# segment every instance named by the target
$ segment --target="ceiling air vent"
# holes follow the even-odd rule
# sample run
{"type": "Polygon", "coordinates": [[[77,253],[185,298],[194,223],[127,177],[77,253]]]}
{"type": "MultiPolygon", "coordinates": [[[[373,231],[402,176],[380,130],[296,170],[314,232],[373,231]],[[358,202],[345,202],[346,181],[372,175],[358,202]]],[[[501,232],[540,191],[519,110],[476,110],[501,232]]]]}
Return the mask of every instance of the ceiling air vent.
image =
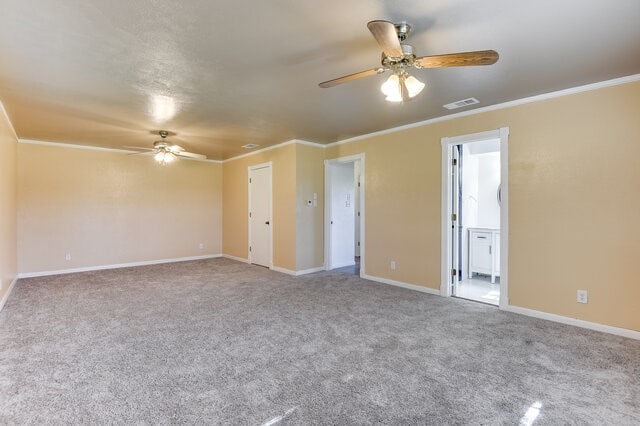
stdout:
{"type": "Polygon", "coordinates": [[[259,146],[259,144],[249,143],[251,144],[247,144],[243,146],[242,147],[242,148],[247,149],[251,149],[255,148],[259,146]]]}
{"type": "Polygon", "coordinates": [[[468,99],[461,100],[444,105],[443,104],[444,108],[451,110],[479,103],[478,99],[472,98],[466,98],[468,99]]]}

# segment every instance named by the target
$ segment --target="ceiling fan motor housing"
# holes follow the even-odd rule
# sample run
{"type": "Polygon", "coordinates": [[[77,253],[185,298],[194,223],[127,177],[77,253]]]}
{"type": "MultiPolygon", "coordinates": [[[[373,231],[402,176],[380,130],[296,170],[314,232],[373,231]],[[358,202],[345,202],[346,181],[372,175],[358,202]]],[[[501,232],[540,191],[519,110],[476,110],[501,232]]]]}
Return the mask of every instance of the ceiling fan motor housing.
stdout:
{"type": "Polygon", "coordinates": [[[404,41],[408,36],[412,29],[411,25],[404,21],[399,23],[394,24],[398,38],[400,41],[404,41]]]}
{"type": "Polygon", "coordinates": [[[414,66],[415,58],[414,50],[412,46],[407,44],[401,44],[403,55],[401,58],[393,58],[388,56],[384,53],[382,53],[382,59],[381,61],[384,68],[390,69],[395,72],[396,71],[400,71],[412,66],[414,66]]]}

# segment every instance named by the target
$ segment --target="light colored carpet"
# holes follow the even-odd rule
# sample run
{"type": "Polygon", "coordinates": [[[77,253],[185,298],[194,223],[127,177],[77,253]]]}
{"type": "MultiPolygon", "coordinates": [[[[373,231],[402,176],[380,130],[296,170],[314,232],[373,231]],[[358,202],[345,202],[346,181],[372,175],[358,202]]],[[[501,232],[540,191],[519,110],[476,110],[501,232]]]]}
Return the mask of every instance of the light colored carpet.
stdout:
{"type": "Polygon", "coordinates": [[[640,342],[507,313],[483,304],[438,297],[366,281],[344,273],[320,273],[302,277],[292,277],[225,259],[198,261],[20,280],[0,316],[0,424],[172,423],[266,424],[516,424],[533,420],[535,424],[640,424],[640,342]]]}

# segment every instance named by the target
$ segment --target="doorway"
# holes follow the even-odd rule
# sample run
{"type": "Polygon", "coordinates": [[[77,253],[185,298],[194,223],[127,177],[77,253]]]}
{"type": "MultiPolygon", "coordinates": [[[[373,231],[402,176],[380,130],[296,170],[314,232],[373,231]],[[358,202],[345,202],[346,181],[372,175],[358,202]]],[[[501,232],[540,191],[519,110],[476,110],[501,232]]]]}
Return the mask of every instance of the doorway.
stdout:
{"type": "Polygon", "coordinates": [[[363,154],[325,161],[325,269],[360,275],[364,274],[364,154],[363,154]]]}
{"type": "Polygon", "coordinates": [[[249,167],[249,248],[249,263],[255,264],[271,268],[273,263],[272,260],[272,167],[271,163],[266,163],[249,167]]]}
{"type": "Polygon", "coordinates": [[[443,265],[441,295],[452,296],[503,307],[508,304],[507,283],[507,222],[508,218],[507,189],[507,157],[508,129],[504,128],[494,131],[443,139],[443,216],[442,251],[443,265]]]}

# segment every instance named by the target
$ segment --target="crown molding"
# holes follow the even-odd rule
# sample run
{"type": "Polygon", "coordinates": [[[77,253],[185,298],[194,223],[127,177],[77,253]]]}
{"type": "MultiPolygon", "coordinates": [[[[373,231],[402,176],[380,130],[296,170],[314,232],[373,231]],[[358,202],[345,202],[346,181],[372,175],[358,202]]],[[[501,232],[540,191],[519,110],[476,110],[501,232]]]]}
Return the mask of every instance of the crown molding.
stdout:
{"type": "Polygon", "coordinates": [[[330,147],[340,145],[365,139],[429,125],[441,122],[501,109],[509,108],[525,104],[547,100],[579,93],[640,81],[640,74],[627,76],[618,78],[570,88],[542,94],[478,108],[421,121],[387,129],[357,136],[337,141],[323,146],[330,147]]]}
{"type": "MultiPolygon", "coordinates": [[[[556,98],[600,89],[640,81],[640,73],[627,76],[541,94],[497,104],[473,109],[391,128],[339,140],[328,144],[324,144],[298,139],[294,139],[226,159],[222,160],[198,159],[184,159],[186,160],[207,162],[221,164],[258,154],[269,150],[281,148],[293,144],[299,144],[321,148],[327,148],[387,134],[429,125],[441,122],[483,113],[556,98]]],[[[101,147],[79,144],[74,144],[26,139],[22,139],[18,137],[11,121],[1,101],[0,108],[2,113],[6,118],[13,134],[20,143],[34,144],[70,148],[127,153],[135,153],[135,151],[101,147]]]]}
{"type": "Polygon", "coordinates": [[[294,144],[298,144],[316,147],[325,148],[327,145],[317,143],[309,141],[298,139],[293,139],[274,145],[268,146],[264,148],[254,151],[243,154],[220,161],[224,163],[244,158],[261,153],[267,151],[284,147],[290,145],[294,144]]]}
{"type": "MultiPolygon", "coordinates": [[[[135,153],[141,153],[138,151],[130,150],[95,146],[91,145],[75,144],[29,139],[18,138],[18,143],[64,148],[68,148],[89,150],[106,152],[132,154],[135,153]]],[[[180,158],[180,160],[184,160],[205,162],[214,163],[223,163],[218,160],[202,159],[188,158],[184,158],[180,158]]],[[[151,152],[147,153],[142,152],[141,155],[151,155],[151,152]]]]}
{"type": "Polygon", "coordinates": [[[19,140],[18,136],[16,132],[12,122],[1,100],[0,102],[0,111],[4,117],[8,124],[10,130],[12,134],[15,138],[17,140],[19,140]]]}

